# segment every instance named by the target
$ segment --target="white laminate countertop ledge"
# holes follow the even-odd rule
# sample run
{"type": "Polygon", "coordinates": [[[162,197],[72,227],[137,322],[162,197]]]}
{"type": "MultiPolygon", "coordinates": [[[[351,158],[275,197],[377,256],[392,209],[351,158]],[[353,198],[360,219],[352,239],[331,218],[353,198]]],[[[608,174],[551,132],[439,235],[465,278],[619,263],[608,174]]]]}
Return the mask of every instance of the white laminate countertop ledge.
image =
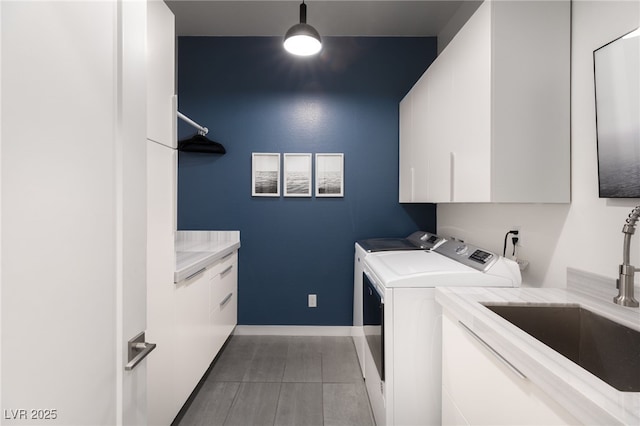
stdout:
{"type": "Polygon", "coordinates": [[[175,239],[176,257],[176,269],[174,275],[174,282],[178,282],[186,278],[240,248],[240,238],[239,231],[177,231],[175,239]]]}
{"type": "Polygon", "coordinates": [[[510,362],[538,386],[585,424],[613,425],[617,424],[640,425],[640,392],[620,392],[579,366],[488,309],[481,303],[554,304],[568,304],[579,305],[595,313],[640,331],[640,309],[623,307],[583,294],[563,289],[550,288],[436,288],[436,301],[447,311],[469,328],[510,362]]]}

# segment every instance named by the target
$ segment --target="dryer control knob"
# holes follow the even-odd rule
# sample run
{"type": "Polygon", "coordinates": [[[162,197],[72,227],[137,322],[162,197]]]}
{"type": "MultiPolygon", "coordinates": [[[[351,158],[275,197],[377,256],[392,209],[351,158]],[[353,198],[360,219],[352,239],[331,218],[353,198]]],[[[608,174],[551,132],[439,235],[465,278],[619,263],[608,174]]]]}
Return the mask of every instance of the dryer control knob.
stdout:
{"type": "Polygon", "coordinates": [[[459,245],[455,250],[456,254],[461,255],[462,255],[466,254],[468,250],[468,246],[464,245],[459,245]]]}

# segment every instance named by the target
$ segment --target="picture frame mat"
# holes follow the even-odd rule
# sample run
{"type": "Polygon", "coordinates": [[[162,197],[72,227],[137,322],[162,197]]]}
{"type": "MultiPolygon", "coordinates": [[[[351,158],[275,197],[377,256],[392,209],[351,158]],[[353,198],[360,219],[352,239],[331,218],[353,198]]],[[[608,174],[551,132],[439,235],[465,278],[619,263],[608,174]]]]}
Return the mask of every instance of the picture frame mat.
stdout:
{"type": "Polygon", "coordinates": [[[340,153],[323,153],[321,154],[316,154],[316,162],[315,197],[344,197],[344,154],[340,153]]]}
{"type": "Polygon", "coordinates": [[[284,153],[284,176],[283,180],[284,188],[284,196],[289,197],[311,197],[312,175],[312,154],[308,153],[284,153]]]}
{"type": "Polygon", "coordinates": [[[252,196],[261,197],[279,197],[281,184],[280,179],[280,153],[252,153],[252,196]]]}

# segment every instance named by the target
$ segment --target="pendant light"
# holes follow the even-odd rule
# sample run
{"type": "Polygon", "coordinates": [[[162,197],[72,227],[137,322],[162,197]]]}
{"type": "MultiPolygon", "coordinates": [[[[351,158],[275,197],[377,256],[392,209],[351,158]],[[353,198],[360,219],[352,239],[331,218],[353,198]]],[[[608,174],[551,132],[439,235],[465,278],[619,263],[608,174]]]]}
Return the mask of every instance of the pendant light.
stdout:
{"type": "Polygon", "coordinates": [[[289,53],[300,56],[310,56],[318,53],[322,48],[320,35],[315,28],[306,23],[306,5],[303,0],[302,4],[300,6],[300,23],[292,26],[285,35],[284,42],[284,47],[289,53]]]}

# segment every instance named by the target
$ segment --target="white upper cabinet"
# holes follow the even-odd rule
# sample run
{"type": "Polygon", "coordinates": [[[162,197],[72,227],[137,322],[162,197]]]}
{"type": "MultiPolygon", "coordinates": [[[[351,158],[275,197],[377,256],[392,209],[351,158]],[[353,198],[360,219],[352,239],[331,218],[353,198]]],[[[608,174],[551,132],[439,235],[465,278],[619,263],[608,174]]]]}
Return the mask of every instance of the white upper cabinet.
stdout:
{"type": "Polygon", "coordinates": [[[412,155],[412,149],[417,145],[413,139],[412,110],[412,101],[413,95],[410,91],[400,103],[399,108],[399,200],[401,203],[414,201],[412,192],[413,186],[413,173],[414,167],[412,155]]]}
{"type": "Polygon", "coordinates": [[[424,111],[427,107],[423,105],[428,97],[422,95],[427,91],[427,81],[424,76],[415,84],[414,89],[400,102],[400,177],[400,202],[415,202],[422,198],[426,197],[428,180],[426,160],[427,156],[426,146],[421,141],[425,128],[424,116],[414,116],[414,111],[424,111]]]}
{"type": "Polygon", "coordinates": [[[425,82],[425,89],[418,90],[419,96],[415,96],[425,99],[416,99],[415,105],[424,109],[414,111],[415,116],[420,117],[416,120],[422,123],[421,133],[417,138],[418,143],[422,145],[422,149],[425,153],[423,164],[426,169],[427,178],[426,182],[417,180],[416,185],[420,187],[426,187],[426,190],[415,191],[427,196],[419,198],[415,201],[424,201],[443,202],[450,201],[451,187],[451,168],[450,149],[439,141],[450,137],[452,129],[455,124],[453,98],[451,97],[453,78],[447,67],[447,61],[432,64],[427,72],[425,82]]]}
{"type": "Polygon", "coordinates": [[[147,65],[148,69],[147,86],[147,138],[172,148],[177,148],[176,126],[177,126],[175,87],[175,37],[174,24],[175,18],[173,14],[163,1],[149,1],[147,6],[148,20],[147,33],[148,37],[147,50],[147,65]]]}
{"type": "Polygon", "coordinates": [[[433,63],[401,103],[400,116],[400,202],[512,202],[561,203],[570,202],[570,91],[570,5],[568,1],[492,1],[486,0],[433,63]],[[411,119],[404,117],[410,111],[411,119]]]}

